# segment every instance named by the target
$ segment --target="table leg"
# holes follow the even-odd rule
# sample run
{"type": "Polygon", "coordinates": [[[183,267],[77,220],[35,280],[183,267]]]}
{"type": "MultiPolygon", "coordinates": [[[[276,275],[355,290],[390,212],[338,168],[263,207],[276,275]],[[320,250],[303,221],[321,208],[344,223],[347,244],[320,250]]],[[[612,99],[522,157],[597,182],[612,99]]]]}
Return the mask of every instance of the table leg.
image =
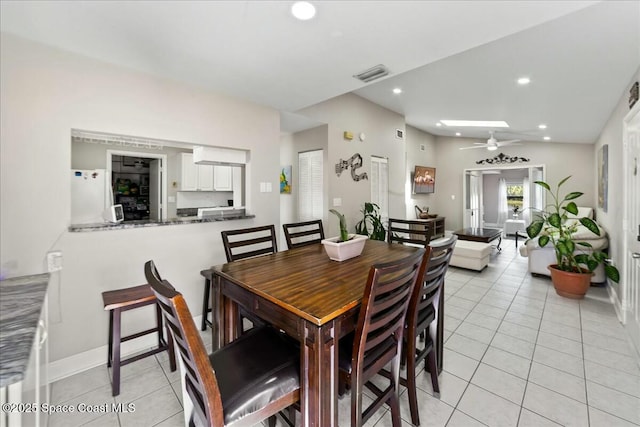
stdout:
{"type": "Polygon", "coordinates": [[[444,305],[445,295],[445,282],[443,279],[442,287],[440,291],[440,296],[438,304],[437,320],[436,339],[436,359],[438,374],[441,374],[443,369],[443,358],[444,316],[444,305]]]}
{"type": "Polygon", "coordinates": [[[304,327],[303,341],[301,347],[301,403],[302,425],[306,427],[338,427],[338,412],[337,408],[338,394],[338,340],[334,322],[330,322],[322,327],[306,323],[304,327]]]}
{"type": "MultiPolygon", "coordinates": [[[[212,322],[211,328],[212,330],[212,350],[214,351],[220,349],[223,345],[224,337],[222,332],[223,306],[223,300],[221,290],[221,278],[217,275],[213,277],[211,285],[212,286],[210,294],[211,298],[212,322]]],[[[207,315],[206,311],[203,315],[207,315]]]]}

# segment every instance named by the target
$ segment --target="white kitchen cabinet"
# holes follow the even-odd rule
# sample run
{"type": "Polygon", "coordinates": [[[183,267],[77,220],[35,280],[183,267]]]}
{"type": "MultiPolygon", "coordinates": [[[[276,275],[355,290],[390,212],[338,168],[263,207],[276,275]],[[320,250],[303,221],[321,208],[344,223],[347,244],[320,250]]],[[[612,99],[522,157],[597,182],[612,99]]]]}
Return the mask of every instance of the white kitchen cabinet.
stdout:
{"type": "Polygon", "coordinates": [[[198,173],[198,191],[214,191],[214,167],[210,165],[196,165],[198,173]]]}
{"type": "Polygon", "coordinates": [[[178,179],[179,179],[179,191],[214,191],[213,178],[214,173],[212,165],[198,165],[193,162],[193,153],[181,153],[180,155],[178,179]]]}
{"type": "Polygon", "coordinates": [[[213,170],[214,174],[213,178],[214,188],[215,191],[233,191],[233,168],[230,166],[217,166],[213,166],[213,170]]]}

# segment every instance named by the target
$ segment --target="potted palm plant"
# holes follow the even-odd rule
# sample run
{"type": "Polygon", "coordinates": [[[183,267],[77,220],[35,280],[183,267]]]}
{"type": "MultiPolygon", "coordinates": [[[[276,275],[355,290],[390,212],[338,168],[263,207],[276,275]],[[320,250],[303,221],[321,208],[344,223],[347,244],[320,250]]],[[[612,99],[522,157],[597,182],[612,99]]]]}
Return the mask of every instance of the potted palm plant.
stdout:
{"type": "Polygon", "coordinates": [[[620,277],[617,268],[605,262],[607,254],[601,251],[592,250],[592,245],[587,242],[574,240],[574,235],[578,230],[580,224],[595,234],[600,236],[600,230],[595,221],[587,217],[581,217],[576,220],[569,218],[569,214],[578,215],[578,208],[574,200],[583,195],[583,192],[570,192],[560,196],[560,187],[572,176],[567,176],[558,183],[554,192],[549,184],[543,181],[535,181],[536,185],[543,187],[552,200],[543,210],[534,210],[534,219],[526,229],[528,235],[531,240],[536,238],[539,246],[544,247],[548,244],[552,244],[554,248],[557,262],[548,267],[551,273],[551,277],[555,290],[559,295],[571,298],[583,298],[589,287],[593,271],[602,264],[607,277],[617,283],[620,277]]]}
{"type": "Polygon", "coordinates": [[[365,202],[364,206],[361,212],[363,215],[362,219],[355,225],[356,233],[360,235],[367,235],[370,239],[384,241],[386,238],[386,231],[379,212],[379,207],[376,203],[365,202]]]}

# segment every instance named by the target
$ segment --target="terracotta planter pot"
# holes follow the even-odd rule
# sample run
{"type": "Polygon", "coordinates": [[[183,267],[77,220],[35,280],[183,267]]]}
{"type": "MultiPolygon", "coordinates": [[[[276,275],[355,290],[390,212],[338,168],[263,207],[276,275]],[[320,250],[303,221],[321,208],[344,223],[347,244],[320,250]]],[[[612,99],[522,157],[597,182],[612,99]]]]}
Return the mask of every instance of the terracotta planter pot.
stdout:
{"type": "Polygon", "coordinates": [[[590,286],[591,277],[594,275],[590,272],[581,273],[569,272],[558,269],[556,265],[549,265],[548,268],[550,272],[552,281],[557,294],[564,297],[575,299],[582,299],[586,293],[590,286]]]}

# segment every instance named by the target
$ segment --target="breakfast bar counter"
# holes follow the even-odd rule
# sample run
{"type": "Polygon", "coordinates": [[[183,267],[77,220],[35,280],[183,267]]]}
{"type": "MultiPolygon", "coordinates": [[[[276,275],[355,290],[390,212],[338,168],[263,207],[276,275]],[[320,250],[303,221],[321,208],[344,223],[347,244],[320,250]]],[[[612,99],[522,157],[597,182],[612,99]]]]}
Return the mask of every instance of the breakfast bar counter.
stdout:
{"type": "Polygon", "coordinates": [[[47,291],[49,279],[49,273],[7,279],[0,282],[0,387],[4,387],[23,380],[24,378],[38,328],[40,317],[47,291]]]}

